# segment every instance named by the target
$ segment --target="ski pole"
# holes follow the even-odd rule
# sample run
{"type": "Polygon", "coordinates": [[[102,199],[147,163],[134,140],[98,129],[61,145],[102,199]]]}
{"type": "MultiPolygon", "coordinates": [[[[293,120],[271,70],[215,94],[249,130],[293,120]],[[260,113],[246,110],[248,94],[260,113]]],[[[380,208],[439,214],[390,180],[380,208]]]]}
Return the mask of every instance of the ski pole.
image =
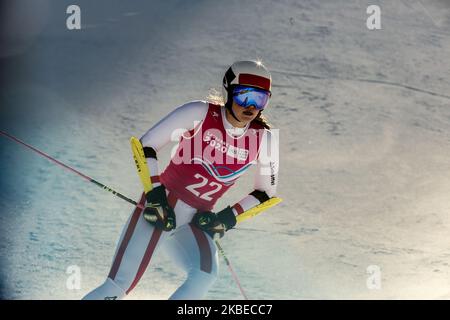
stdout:
{"type": "Polygon", "coordinates": [[[74,173],[88,181],[96,185],[106,191],[110,192],[114,195],[144,210],[144,207],[135,201],[126,196],[103,184],[90,177],[71,167],[54,158],[42,151],[32,146],[9,134],[1,130],[0,129],[0,134],[1,134],[10,139],[26,147],[40,155],[55,163],[60,166],[74,173]]]}
{"type": "Polygon", "coordinates": [[[248,300],[248,297],[244,291],[242,286],[237,276],[237,275],[233,269],[229,260],[225,254],[225,253],[218,240],[215,240],[215,243],[220,253],[224,259],[227,266],[240,291],[243,296],[245,300],[248,300]]]}

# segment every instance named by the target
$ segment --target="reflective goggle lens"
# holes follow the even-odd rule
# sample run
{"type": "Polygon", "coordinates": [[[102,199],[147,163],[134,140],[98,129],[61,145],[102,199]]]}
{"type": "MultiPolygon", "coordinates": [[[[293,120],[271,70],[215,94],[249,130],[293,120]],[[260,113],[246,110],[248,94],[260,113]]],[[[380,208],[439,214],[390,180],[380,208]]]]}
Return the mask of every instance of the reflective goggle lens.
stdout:
{"type": "Polygon", "coordinates": [[[245,108],[249,107],[253,105],[257,110],[261,110],[265,108],[271,95],[271,93],[265,90],[251,87],[241,86],[236,86],[233,90],[233,98],[236,103],[240,106],[245,108]]]}

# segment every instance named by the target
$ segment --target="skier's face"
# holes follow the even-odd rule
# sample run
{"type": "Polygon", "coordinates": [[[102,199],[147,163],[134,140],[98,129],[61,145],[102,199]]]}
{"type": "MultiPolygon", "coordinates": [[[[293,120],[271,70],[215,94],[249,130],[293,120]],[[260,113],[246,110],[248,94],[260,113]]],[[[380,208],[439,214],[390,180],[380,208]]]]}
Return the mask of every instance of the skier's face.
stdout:
{"type": "Polygon", "coordinates": [[[250,122],[256,118],[259,112],[253,105],[245,108],[238,105],[233,101],[232,108],[233,111],[236,116],[240,121],[246,125],[246,124],[250,122]]]}

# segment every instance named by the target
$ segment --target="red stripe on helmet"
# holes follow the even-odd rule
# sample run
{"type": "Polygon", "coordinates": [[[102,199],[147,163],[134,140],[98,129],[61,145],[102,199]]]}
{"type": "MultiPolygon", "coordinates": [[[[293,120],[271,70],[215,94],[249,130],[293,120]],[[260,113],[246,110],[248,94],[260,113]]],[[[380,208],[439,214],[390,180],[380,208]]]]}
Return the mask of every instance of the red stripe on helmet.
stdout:
{"type": "Polygon", "coordinates": [[[270,91],[270,87],[271,83],[270,79],[261,76],[250,74],[241,73],[240,75],[239,73],[239,81],[238,81],[240,85],[246,85],[258,87],[268,91],[270,91]]]}

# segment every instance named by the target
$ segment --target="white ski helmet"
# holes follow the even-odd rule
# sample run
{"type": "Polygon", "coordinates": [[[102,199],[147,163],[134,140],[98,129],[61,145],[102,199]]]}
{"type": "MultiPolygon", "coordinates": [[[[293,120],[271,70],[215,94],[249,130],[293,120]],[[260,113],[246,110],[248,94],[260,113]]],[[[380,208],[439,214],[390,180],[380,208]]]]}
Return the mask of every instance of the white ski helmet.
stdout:
{"type": "Polygon", "coordinates": [[[270,92],[272,79],[270,73],[260,61],[237,61],[231,65],[225,74],[223,80],[223,86],[222,90],[225,104],[228,108],[231,108],[231,96],[229,93],[235,85],[244,85],[258,88],[266,90],[270,92]]]}

